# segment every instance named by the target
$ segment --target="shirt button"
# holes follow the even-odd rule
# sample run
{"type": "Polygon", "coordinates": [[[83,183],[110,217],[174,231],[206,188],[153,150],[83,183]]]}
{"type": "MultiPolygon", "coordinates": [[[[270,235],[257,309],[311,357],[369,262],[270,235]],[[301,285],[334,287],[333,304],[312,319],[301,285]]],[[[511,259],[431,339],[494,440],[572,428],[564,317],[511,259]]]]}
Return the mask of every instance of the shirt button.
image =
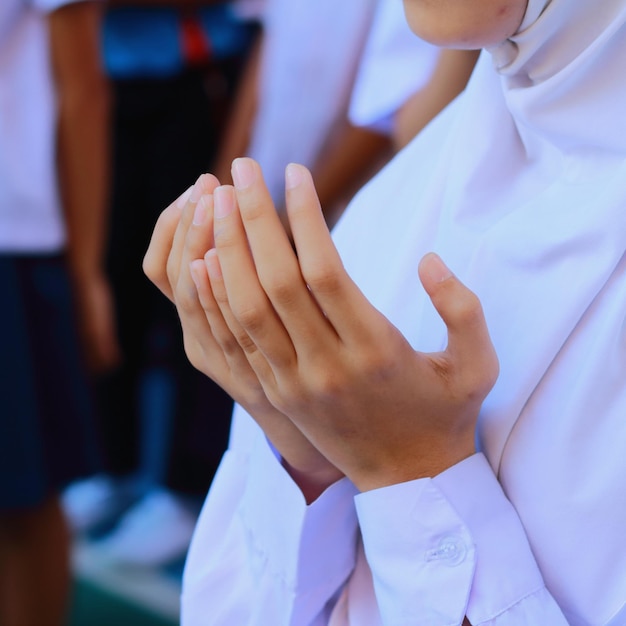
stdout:
{"type": "Polygon", "coordinates": [[[447,536],[442,538],[436,548],[427,551],[426,556],[426,562],[439,561],[443,564],[452,567],[459,565],[465,560],[467,553],[467,548],[463,539],[457,536],[447,536]]]}

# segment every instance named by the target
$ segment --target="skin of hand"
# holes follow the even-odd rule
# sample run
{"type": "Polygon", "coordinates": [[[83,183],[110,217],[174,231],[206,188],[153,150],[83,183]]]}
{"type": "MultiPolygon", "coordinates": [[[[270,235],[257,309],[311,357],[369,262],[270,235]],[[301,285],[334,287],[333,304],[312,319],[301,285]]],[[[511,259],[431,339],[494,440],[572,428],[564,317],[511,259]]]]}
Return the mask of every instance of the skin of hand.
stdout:
{"type": "Polygon", "coordinates": [[[109,177],[109,116],[110,102],[108,81],[103,73],[100,52],[100,32],[102,8],[98,2],[77,2],[63,7],[51,13],[49,18],[50,50],[58,103],[58,175],[68,237],[67,255],[73,283],[81,336],[88,364],[95,371],[104,370],[116,364],[120,357],[114,320],[112,297],[104,270],[104,256],[109,177]]]}
{"type": "Polygon", "coordinates": [[[143,265],[145,274],[176,306],[182,325],[186,354],[193,365],[220,385],[253,416],[282,455],[283,464],[299,486],[307,502],[312,502],[330,485],[344,476],[304,436],[292,422],[269,402],[259,381],[239,342],[245,342],[245,333],[233,316],[228,314],[227,298],[223,283],[220,279],[213,248],[213,193],[219,183],[213,175],[202,175],[194,185],[162,213],[157,222],[143,265]],[[210,284],[207,270],[209,266],[215,275],[210,284]]]}
{"type": "MultiPolygon", "coordinates": [[[[291,164],[287,171],[287,206],[296,252],[292,247],[274,209],[257,163],[250,159],[237,159],[232,166],[236,189],[226,185],[213,190],[214,248],[204,258],[211,286],[200,299],[211,319],[216,302],[261,386],[258,391],[281,415],[285,415],[325,457],[363,491],[440,473],[475,452],[474,435],[477,416],[483,400],[497,379],[498,364],[477,297],[457,280],[435,254],[426,255],[419,265],[419,275],[424,287],[448,329],[448,346],[442,353],[426,354],[415,351],[398,330],[367,301],[346,273],[329,233],[307,168],[291,164]]],[[[298,460],[288,462],[298,468],[298,460]]]]}

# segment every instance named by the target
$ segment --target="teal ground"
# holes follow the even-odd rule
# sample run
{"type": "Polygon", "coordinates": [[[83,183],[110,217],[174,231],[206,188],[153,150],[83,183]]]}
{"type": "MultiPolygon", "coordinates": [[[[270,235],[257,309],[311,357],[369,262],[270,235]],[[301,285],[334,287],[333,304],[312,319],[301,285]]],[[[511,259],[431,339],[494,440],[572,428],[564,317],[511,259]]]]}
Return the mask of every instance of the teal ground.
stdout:
{"type": "Polygon", "coordinates": [[[152,569],[125,568],[106,562],[87,542],[79,543],[75,546],[73,563],[75,579],[71,612],[68,626],[178,626],[181,563],[174,564],[168,568],[152,569]]]}

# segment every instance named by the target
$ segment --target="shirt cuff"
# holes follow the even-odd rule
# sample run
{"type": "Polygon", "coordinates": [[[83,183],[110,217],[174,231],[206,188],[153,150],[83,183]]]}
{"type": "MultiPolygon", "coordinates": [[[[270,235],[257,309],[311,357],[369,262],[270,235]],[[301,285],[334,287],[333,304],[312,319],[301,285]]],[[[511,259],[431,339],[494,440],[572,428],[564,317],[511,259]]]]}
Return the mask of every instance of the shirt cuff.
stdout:
{"type": "Polygon", "coordinates": [[[272,570],[274,578],[296,593],[301,607],[295,607],[296,614],[302,609],[301,623],[306,623],[304,612],[310,617],[334,596],[351,573],[356,558],[357,522],[354,505],[355,486],[346,478],[333,484],[311,504],[307,505],[301,491],[284,469],[265,437],[258,437],[250,459],[249,477],[240,509],[242,520],[248,532],[251,554],[256,562],[255,567],[272,570]]]}
{"type": "Polygon", "coordinates": [[[422,622],[433,626],[446,626],[462,623],[465,614],[474,625],[488,621],[543,587],[543,581],[517,514],[505,496],[483,454],[476,454],[433,478],[421,479],[366,492],[357,496],[356,505],[367,557],[371,568],[379,604],[385,622],[407,626],[422,622]]]}

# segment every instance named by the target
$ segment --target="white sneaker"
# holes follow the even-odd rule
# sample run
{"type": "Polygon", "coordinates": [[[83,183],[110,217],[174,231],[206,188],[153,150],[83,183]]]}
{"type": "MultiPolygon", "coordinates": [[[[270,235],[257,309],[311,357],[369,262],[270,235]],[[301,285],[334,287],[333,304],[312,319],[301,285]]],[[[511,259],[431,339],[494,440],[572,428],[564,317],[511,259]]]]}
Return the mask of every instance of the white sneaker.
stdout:
{"type": "Polygon", "coordinates": [[[178,497],[164,490],[154,490],[145,496],[125,513],[112,533],[97,542],[97,548],[102,557],[120,564],[143,566],[160,566],[185,556],[188,548],[198,516],[178,497]]]}
{"type": "Polygon", "coordinates": [[[71,529],[76,533],[85,532],[100,524],[113,519],[116,515],[120,514],[123,508],[118,488],[114,480],[106,475],[100,474],[90,478],[78,481],[69,485],[62,494],[61,498],[62,506],[71,529]]]}

